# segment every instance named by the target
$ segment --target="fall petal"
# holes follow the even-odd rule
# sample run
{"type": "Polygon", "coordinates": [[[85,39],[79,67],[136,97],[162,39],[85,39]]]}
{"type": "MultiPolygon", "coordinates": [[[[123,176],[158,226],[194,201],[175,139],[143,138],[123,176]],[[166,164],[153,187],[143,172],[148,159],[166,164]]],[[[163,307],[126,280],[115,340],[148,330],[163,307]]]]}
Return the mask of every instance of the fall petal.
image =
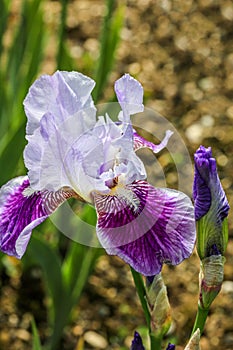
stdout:
{"type": "Polygon", "coordinates": [[[1,188],[0,193],[0,249],[9,255],[12,255],[21,258],[25,251],[31,235],[32,229],[41,223],[65,200],[75,194],[71,191],[67,191],[61,190],[57,192],[50,192],[46,191],[40,192],[33,192],[31,193],[29,181],[27,177],[19,177],[10,181],[1,188]]]}
{"type": "Polygon", "coordinates": [[[193,207],[190,200],[187,196],[180,192],[167,189],[158,189],[143,181],[137,181],[123,188],[115,189],[113,194],[104,196],[97,193],[94,194],[94,199],[98,215],[97,234],[100,242],[109,254],[117,255],[127,262],[137,271],[147,276],[155,275],[159,273],[163,263],[178,264],[192,253],[195,241],[195,224],[193,211],[193,207]]]}

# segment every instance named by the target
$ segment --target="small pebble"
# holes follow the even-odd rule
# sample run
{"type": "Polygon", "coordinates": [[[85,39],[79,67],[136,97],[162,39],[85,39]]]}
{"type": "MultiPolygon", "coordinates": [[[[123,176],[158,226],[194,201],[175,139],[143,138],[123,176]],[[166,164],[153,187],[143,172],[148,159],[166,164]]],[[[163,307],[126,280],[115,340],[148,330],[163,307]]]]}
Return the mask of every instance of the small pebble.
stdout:
{"type": "Polygon", "coordinates": [[[108,345],[108,343],[106,339],[101,335],[93,331],[87,331],[84,335],[84,340],[90,345],[94,348],[97,349],[105,349],[108,345]]]}

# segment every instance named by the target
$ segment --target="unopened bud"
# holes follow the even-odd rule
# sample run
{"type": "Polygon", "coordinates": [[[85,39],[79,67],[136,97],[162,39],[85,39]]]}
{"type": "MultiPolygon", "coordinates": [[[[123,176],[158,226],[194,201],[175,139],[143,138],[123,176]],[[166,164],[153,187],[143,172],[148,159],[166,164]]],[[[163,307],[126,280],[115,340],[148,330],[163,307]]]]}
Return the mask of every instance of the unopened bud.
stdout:
{"type": "Polygon", "coordinates": [[[200,347],[200,332],[199,327],[194,333],[186,346],[184,350],[201,350],[200,347]]]}
{"type": "Polygon", "coordinates": [[[217,173],[216,161],[212,156],[211,148],[206,148],[202,146],[196,151],[194,157],[195,169],[193,191],[195,213],[195,217],[197,224],[197,250],[201,260],[213,254],[212,251],[214,245],[221,255],[224,255],[228,240],[228,229],[227,218],[229,210],[229,205],[224,191],[217,173]]]}
{"type": "Polygon", "coordinates": [[[199,278],[200,280],[200,303],[201,307],[208,310],[211,304],[218,294],[221,288],[224,276],[224,269],[225,257],[221,255],[213,255],[202,260],[201,265],[201,269],[199,278]]]}
{"type": "Polygon", "coordinates": [[[143,345],[141,337],[139,333],[135,331],[134,336],[134,338],[131,345],[130,350],[145,350],[144,346],[143,345]]]}
{"type": "Polygon", "coordinates": [[[166,334],[170,327],[171,323],[171,310],[167,294],[167,289],[164,283],[161,273],[156,275],[153,280],[151,284],[147,285],[146,290],[147,297],[147,301],[151,316],[151,332],[157,335],[162,335],[166,334]]]}

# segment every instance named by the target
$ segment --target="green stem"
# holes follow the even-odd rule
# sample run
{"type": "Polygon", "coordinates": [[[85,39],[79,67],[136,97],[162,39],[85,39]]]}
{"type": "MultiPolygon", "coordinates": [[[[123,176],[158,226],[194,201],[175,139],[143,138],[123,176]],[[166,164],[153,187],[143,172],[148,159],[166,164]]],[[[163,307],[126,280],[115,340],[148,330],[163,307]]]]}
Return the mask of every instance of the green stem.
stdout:
{"type": "Polygon", "coordinates": [[[146,297],[146,291],[143,279],[140,273],[136,272],[131,266],[131,271],[134,281],[137,292],[144,312],[146,320],[149,333],[150,341],[150,349],[153,350],[161,350],[162,337],[161,334],[157,335],[151,333],[151,317],[149,309],[147,304],[146,297]]]}
{"type": "Polygon", "coordinates": [[[151,317],[150,314],[146,300],[146,292],[143,280],[141,275],[137,272],[131,267],[131,271],[134,281],[137,291],[142,307],[144,312],[147,324],[150,333],[150,321],[151,317]]]}
{"type": "Polygon", "coordinates": [[[203,309],[199,303],[197,313],[194,325],[192,332],[192,335],[198,328],[200,329],[200,333],[202,334],[204,329],[205,324],[209,311],[209,309],[203,309]]]}
{"type": "Polygon", "coordinates": [[[162,341],[162,337],[161,336],[157,336],[157,337],[153,334],[150,333],[150,340],[151,350],[161,350],[162,341]]]}

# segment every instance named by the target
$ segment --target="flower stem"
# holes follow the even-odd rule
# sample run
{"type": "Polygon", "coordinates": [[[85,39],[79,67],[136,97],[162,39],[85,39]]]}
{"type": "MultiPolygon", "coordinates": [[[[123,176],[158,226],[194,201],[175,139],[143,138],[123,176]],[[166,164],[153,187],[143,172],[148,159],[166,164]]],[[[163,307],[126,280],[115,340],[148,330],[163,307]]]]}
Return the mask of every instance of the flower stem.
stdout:
{"type": "Polygon", "coordinates": [[[131,267],[131,271],[134,281],[137,292],[144,312],[146,320],[149,333],[150,341],[150,349],[153,350],[161,350],[162,337],[161,334],[156,335],[151,332],[151,317],[149,309],[147,304],[146,297],[146,292],[144,283],[141,274],[137,272],[131,267]]]}
{"type": "Polygon", "coordinates": [[[209,312],[209,308],[207,309],[202,308],[199,304],[196,317],[194,325],[192,332],[192,335],[198,328],[200,329],[200,333],[202,334],[204,329],[205,323],[209,312]]]}
{"type": "Polygon", "coordinates": [[[161,336],[155,336],[155,335],[150,333],[150,340],[151,350],[161,350],[162,340],[161,336]]]}
{"type": "Polygon", "coordinates": [[[150,314],[146,300],[146,292],[143,280],[141,275],[137,272],[131,267],[131,271],[134,281],[137,291],[142,307],[144,312],[147,324],[149,330],[150,332],[150,318],[151,318],[150,314]]]}

